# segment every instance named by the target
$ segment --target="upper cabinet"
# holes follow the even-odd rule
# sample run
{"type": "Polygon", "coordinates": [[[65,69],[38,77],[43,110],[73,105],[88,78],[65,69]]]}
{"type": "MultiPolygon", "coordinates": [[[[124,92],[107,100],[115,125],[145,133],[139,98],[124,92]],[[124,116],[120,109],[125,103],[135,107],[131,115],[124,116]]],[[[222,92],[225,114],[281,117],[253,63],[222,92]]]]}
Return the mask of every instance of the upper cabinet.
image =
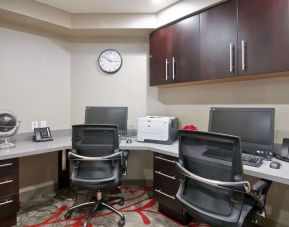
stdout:
{"type": "Polygon", "coordinates": [[[237,75],[237,1],[233,0],[224,3],[201,13],[200,16],[200,67],[201,79],[204,80],[228,77],[231,77],[237,75]]]}
{"type": "Polygon", "coordinates": [[[195,80],[199,80],[199,18],[199,14],[166,27],[154,32],[150,36],[150,86],[168,84],[172,83],[187,82],[195,80]]]}
{"type": "Polygon", "coordinates": [[[239,10],[238,15],[239,19],[238,32],[238,46],[239,52],[238,56],[239,62],[239,74],[243,75],[260,74],[273,72],[288,71],[289,69],[289,0],[239,0],[239,10]]]}
{"type": "Polygon", "coordinates": [[[289,71],[289,0],[230,0],[206,10],[198,14],[182,20],[158,30],[152,33],[150,37],[150,86],[225,78],[234,78],[246,75],[251,75],[289,71]]]}
{"type": "Polygon", "coordinates": [[[198,14],[189,18],[183,20],[173,25],[173,32],[172,47],[173,45],[172,54],[173,70],[173,74],[174,82],[177,83],[184,82],[195,81],[200,79],[199,66],[199,58],[200,54],[199,53],[200,39],[199,22],[200,18],[198,14]]]}
{"type": "Polygon", "coordinates": [[[172,28],[171,26],[158,30],[150,35],[150,86],[161,85],[169,83],[173,82],[172,81],[171,71],[170,69],[171,61],[170,63],[172,46],[171,44],[172,28]]]}

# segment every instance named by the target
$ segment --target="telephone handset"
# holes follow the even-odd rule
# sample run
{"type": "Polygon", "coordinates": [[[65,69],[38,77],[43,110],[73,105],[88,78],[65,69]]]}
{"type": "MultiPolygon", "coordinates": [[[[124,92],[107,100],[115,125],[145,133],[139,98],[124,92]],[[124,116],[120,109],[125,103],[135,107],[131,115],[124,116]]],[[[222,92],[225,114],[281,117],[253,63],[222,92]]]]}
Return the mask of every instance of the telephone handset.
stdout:
{"type": "Polygon", "coordinates": [[[41,128],[34,128],[34,131],[33,140],[37,142],[42,142],[51,141],[53,140],[50,129],[49,127],[45,127],[41,128]]]}
{"type": "Polygon", "coordinates": [[[278,154],[274,157],[283,161],[289,162],[289,139],[287,138],[283,138],[282,149],[281,153],[279,156],[278,154]]]}

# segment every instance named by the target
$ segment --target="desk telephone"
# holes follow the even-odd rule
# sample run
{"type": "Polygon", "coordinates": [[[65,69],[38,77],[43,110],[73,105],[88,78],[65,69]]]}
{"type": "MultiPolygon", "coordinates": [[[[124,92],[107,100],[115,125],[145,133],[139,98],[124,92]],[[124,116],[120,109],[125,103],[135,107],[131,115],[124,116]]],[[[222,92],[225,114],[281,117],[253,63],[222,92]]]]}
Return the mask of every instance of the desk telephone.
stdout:
{"type": "Polygon", "coordinates": [[[33,140],[37,142],[42,142],[51,141],[53,140],[50,129],[49,127],[45,127],[41,128],[34,128],[34,131],[33,140]]]}
{"type": "Polygon", "coordinates": [[[276,158],[283,161],[289,162],[289,139],[287,138],[283,138],[282,149],[281,153],[279,156],[278,154],[274,157],[276,158]]]}

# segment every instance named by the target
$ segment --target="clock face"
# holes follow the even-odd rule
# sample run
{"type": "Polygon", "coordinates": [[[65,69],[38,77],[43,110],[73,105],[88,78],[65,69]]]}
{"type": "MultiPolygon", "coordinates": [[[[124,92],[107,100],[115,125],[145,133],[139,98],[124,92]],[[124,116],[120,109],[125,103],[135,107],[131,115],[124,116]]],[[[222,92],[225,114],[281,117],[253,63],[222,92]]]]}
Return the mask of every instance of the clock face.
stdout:
{"type": "Polygon", "coordinates": [[[115,50],[110,49],[103,51],[100,55],[98,61],[100,67],[104,72],[109,73],[114,73],[118,71],[121,68],[122,64],[122,60],[121,55],[115,50]]]}

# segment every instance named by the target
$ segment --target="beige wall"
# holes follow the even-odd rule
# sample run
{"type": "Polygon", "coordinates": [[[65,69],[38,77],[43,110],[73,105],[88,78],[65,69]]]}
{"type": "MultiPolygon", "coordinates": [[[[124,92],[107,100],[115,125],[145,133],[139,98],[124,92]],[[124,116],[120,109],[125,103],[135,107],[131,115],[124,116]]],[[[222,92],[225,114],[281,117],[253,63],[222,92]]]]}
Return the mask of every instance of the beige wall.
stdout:
{"type": "Polygon", "coordinates": [[[26,33],[0,27],[0,41],[1,45],[0,54],[0,79],[1,83],[0,96],[0,109],[10,109],[16,114],[21,122],[20,132],[31,132],[31,122],[34,120],[47,120],[52,130],[59,129],[65,129],[70,128],[70,49],[67,43],[26,33]]]}
{"type": "MultiPolygon", "coordinates": [[[[148,65],[148,40],[139,39],[99,39],[90,42],[74,43],[71,44],[71,82],[72,86],[71,93],[71,114],[72,124],[79,124],[84,122],[85,106],[128,106],[128,128],[137,128],[137,118],[147,115],[147,103],[153,103],[152,107],[160,105],[157,100],[155,104],[152,97],[148,99],[147,91],[148,65]],[[115,74],[110,75],[102,72],[98,65],[98,57],[101,52],[109,48],[116,49],[122,55],[123,63],[122,68],[115,74]]],[[[131,153],[129,159],[129,167],[126,179],[152,179],[152,153],[143,151],[136,154],[131,153]],[[140,165],[140,163],[146,163],[146,165],[140,165]]]]}
{"type": "Polygon", "coordinates": [[[119,39],[109,40],[98,40],[88,43],[73,43],[71,46],[71,80],[72,88],[71,99],[72,103],[71,108],[71,112],[72,124],[84,123],[84,114],[85,106],[128,106],[128,128],[136,128],[137,124],[137,118],[146,115],[147,108],[146,104],[147,100],[147,94],[146,90],[147,84],[147,77],[148,45],[146,40],[139,40],[119,39]],[[122,68],[115,74],[107,74],[101,71],[98,65],[98,57],[101,52],[109,48],[116,49],[122,55],[123,63],[122,68]]]}
{"type": "MultiPolygon", "coordinates": [[[[94,40],[90,42],[76,43],[62,42],[53,39],[0,27],[0,41],[6,45],[1,46],[0,57],[0,74],[1,84],[7,85],[0,88],[0,108],[7,108],[13,110],[21,121],[20,132],[31,132],[31,120],[47,120],[52,130],[70,128],[71,124],[83,123],[84,117],[84,109],[86,105],[129,106],[129,119],[128,124],[130,128],[137,128],[137,118],[147,115],[147,102],[153,102],[151,98],[147,101],[148,47],[147,39],[130,39],[94,40]],[[97,58],[100,52],[107,48],[115,48],[122,54],[123,66],[117,74],[111,75],[104,74],[97,65],[97,58]]],[[[20,159],[20,185],[22,191],[29,190],[30,186],[57,181],[56,171],[57,167],[57,158],[56,154],[40,155],[20,159]]],[[[128,178],[137,179],[147,175],[141,171],[129,173],[128,178]]],[[[129,162],[138,163],[144,158],[152,157],[144,153],[141,157],[131,157],[129,162]]],[[[149,179],[153,178],[151,173],[149,179]]]]}
{"type": "MultiPolygon", "coordinates": [[[[31,121],[36,120],[47,120],[48,124],[52,130],[70,128],[70,47],[68,43],[62,42],[52,39],[0,27],[0,41],[1,45],[0,52],[0,82],[1,86],[0,93],[0,109],[9,109],[15,112],[21,122],[20,132],[32,132],[31,127],[31,121]]],[[[54,182],[57,178],[57,158],[56,153],[23,158],[20,159],[20,187],[22,188],[51,181],[54,182]]]]}
{"type": "Polygon", "coordinates": [[[179,117],[182,125],[191,124],[196,124],[200,130],[207,130],[208,127],[209,111],[211,107],[271,107],[275,108],[275,141],[280,143],[284,137],[289,136],[289,77],[280,78],[234,82],[199,85],[175,88],[165,88],[159,89],[159,101],[165,105],[166,114],[179,117]]]}

